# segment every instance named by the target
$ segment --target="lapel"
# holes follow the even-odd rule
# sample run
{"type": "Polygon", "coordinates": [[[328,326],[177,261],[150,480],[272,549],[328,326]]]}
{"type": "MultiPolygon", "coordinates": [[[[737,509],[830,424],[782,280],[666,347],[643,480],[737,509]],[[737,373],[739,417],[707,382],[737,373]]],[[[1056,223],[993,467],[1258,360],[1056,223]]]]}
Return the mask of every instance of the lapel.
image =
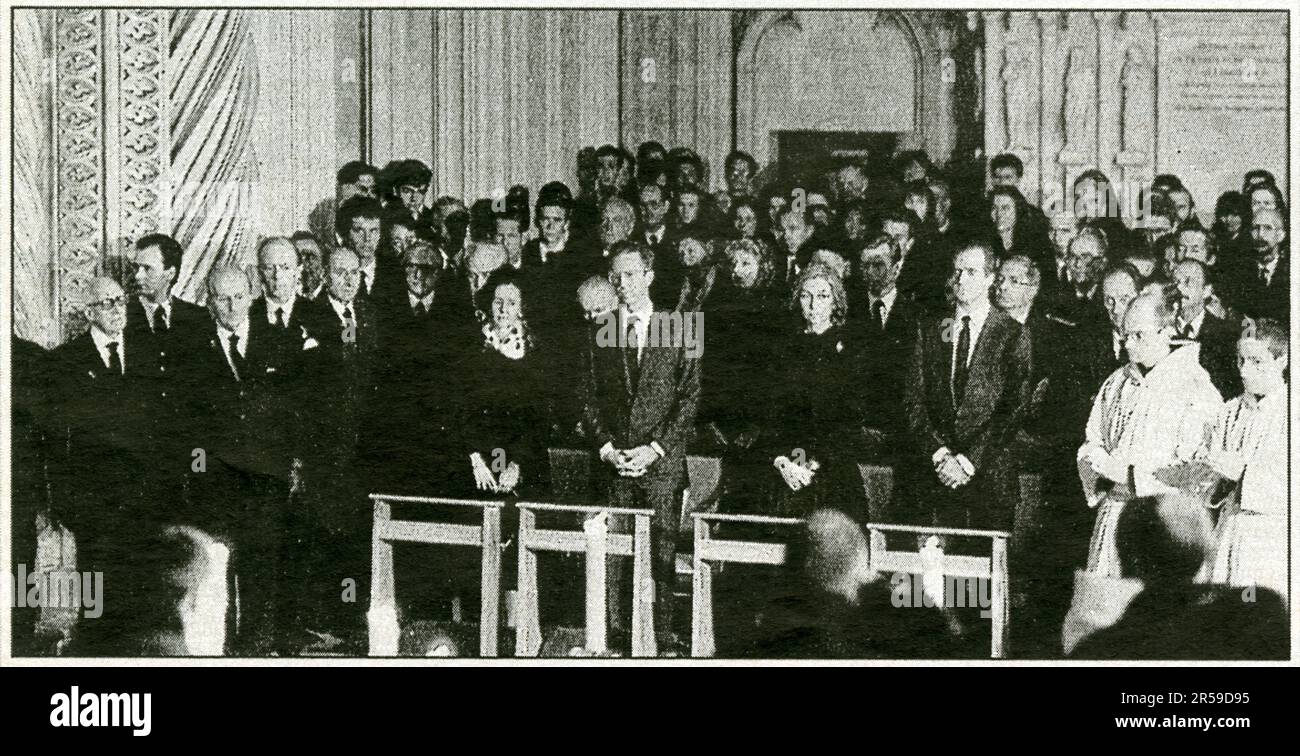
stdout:
{"type": "Polygon", "coordinates": [[[1001,344],[1005,341],[1005,334],[1012,319],[997,309],[992,309],[976,342],[972,345],[973,353],[965,391],[957,405],[957,420],[959,424],[971,419],[972,415],[985,412],[992,406],[993,395],[999,388],[1001,344]]]}

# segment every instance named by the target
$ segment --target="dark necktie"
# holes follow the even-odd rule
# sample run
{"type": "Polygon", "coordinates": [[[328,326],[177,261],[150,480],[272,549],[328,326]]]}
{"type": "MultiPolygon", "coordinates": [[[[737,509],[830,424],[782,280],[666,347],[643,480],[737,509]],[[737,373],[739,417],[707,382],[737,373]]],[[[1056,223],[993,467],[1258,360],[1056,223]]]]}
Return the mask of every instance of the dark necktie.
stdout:
{"type": "Polygon", "coordinates": [[[883,300],[877,299],[872,305],[872,314],[873,324],[877,332],[884,332],[884,309],[883,300]]]}
{"type": "Polygon", "coordinates": [[[639,340],[636,326],[637,320],[634,316],[627,319],[625,346],[625,358],[628,364],[634,385],[639,375],[639,340]]]}
{"type": "Polygon", "coordinates": [[[151,325],[151,329],[156,333],[166,333],[169,329],[165,311],[161,305],[154,309],[153,318],[151,325]]]}
{"type": "Polygon", "coordinates": [[[285,328],[286,326],[284,315],[284,311],[282,307],[277,307],[276,312],[276,326],[280,328],[285,328]]]}
{"type": "Polygon", "coordinates": [[[369,294],[369,278],[365,270],[360,271],[361,285],[361,289],[362,293],[369,294]]]}
{"type": "Polygon", "coordinates": [[[959,406],[964,394],[968,376],[968,360],[970,352],[970,316],[962,316],[962,326],[957,345],[956,364],[954,370],[953,390],[954,406],[959,406]]]}
{"type": "Polygon", "coordinates": [[[115,374],[123,374],[123,369],[119,349],[119,342],[110,342],[106,344],[109,354],[109,369],[115,374]]]}
{"type": "Polygon", "coordinates": [[[1263,286],[1267,287],[1269,283],[1268,272],[1267,267],[1259,267],[1259,281],[1263,286]]]}
{"type": "Polygon", "coordinates": [[[1190,340],[1194,340],[1195,335],[1192,323],[1187,323],[1183,329],[1183,338],[1190,340]]]}
{"type": "Polygon", "coordinates": [[[423,318],[427,314],[427,310],[422,300],[415,303],[414,314],[416,318],[423,318]]]}
{"type": "Polygon", "coordinates": [[[236,380],[241,380],[244,369],[245,360],[243,355],[239,352],[239,344],[240,338],[238,334],[231,334],[229,341],[230,360],[235,370],[236,376],[236,380]]]}

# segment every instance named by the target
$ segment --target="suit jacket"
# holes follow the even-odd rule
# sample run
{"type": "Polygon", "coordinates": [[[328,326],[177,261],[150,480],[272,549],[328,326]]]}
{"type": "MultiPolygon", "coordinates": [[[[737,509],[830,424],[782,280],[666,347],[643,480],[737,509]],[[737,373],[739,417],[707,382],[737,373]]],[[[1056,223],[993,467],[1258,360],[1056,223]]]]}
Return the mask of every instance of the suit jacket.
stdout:
{"type": "Polygon", "coordinates": [[[287,479],[291,460],[302,455],[310,434],[303,434],[301,405],[310,359],[318,347],[293,350],[286,347],[285,340],[270,335],[268,330],[254,328],[250,322],[242,370],[237,377],[228,362],[215,325],[211,325],[202,350],[192,365],[191,383],[194,387],[192,402],[203,435],[195,435],[195,445],[206,449],[210,465],[214,457],[230,469],[243,473],[287,479]]]}
{"type": "Polygon", "coordinates": [[[963,394],[954,400],[951,381],[952,342],[957,338],[951,315],[941,318],[932,316],[923,320],[913,352],[905,398],[909,427],[915,452],[929,465],[931,455],[943,446],[955,454],[964,454],[979,472],[1009,441],[1014,429],[1011,424],[1016,413],[1030,398],[1031,346],[1029,336],[1017,322],[999,310],[991,309],[977,341],[972,348],[967,384],[963,394]]]}
{"type": "Polygon", "coordinates": [[[1223,261],[1219,287],[1224,290],[1225,301],[1234,309],[1252,318],[1269,317],[1287,324],[1290,316],[1289,245],[1284,242],[1272,279],[1267,286],[1258,280],[1258,266],[1254,259],[1254,251],[1250,249],[1250,255],[1223,261]]]}
{"type": "Polygon", "coordinates": [[[140,369],[138,374],[152,385],[152,391],[160,398],[168,399],[166,411],[171,421],[179,410],[176,401],[185,389],[179,385],[178,376],[184,372],[184,365],[201,346],[200,339],[210,323],[210,316],[206,309],[172,296],[170,306],[171,312],[169,328],[165,331],[152,330],[145,310],[138,297],[132,297],[128,304],[127,325],[125,329],[126,341],[132,352],[128,370],[140,369]]]}
{"type": "Polygon", "coordinates": [[[858,342],[860,401],[860,412],[864,426],[884,432],[891,439],[900,439],[906,430],[906,414],[903,409],[903,388],[908,379],[908,369],[917,336],[917,330],[923,314],[921,306],[907,293],[899,291],[885,322],[883,332],[876,330],[872,321],[869,297],[863,292],[850,308],[849,333],[858,342]]]}
{"type": "Polygon", "coordinates": [[[88,331],[57,348],[50,355],[47,372],[51,382],[48,420],[51,427],[52,470],[61,493],[54,498],[57,507],[65,511],[77,508],[77,501],[99,492],[109,500],[158,467],[154,446],[159,437],[157,422],[159,402],[154,400],[148,358],[135,358],[149,347],[138,347],[126,335],[122,351],[125,373],[110,371],[104,364],[88,331]]]}
{"type": "MultiPolygon", "coordinates": [[[[700,391],[699,358],[689,355],[683,346],[646,344],[637,370],[630,369],[627,359],[631,350],[606,346],[593,346],[584,387],[584,420],[587,436],[598,450],[608,442],[620,450],[656,442],[664,449],[665,457],[652,465],[642,479],[648,483],[677,483],[685,472],[685,447],[693,431],[700,391]]],[[[669,318],[667,310],[655,310],[656,318],[669,318]]]]}
{"type": "Polygon", "coordinates": [[[1243,389],[1237,364],[1236,346],[1241,332],[1240,327],[1207,312],[1196,338],[1201,344],[1199,362],[1209,375],[1216,388],[1225,399],[1237,397],[1243,389]]]}

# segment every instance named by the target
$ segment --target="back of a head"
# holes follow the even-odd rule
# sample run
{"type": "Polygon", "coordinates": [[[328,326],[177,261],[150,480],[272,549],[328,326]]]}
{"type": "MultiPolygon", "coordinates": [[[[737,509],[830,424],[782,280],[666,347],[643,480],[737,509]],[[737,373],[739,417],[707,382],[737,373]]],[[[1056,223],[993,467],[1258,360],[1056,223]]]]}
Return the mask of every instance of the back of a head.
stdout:
{"type": "Polygon", "coordinates": [[[142,615],[141,629],[146,650],[165,655],[221,655],[225,641],[225,625],[228,602],[227,571],[230,549],[204,531],[188,526],[170,526],[152,538],[149,550],[152,568],[142,573],[147,582],[142,593],[150,610],[142,615]],[[179,637],[184,641],[180,644],[159,640],[179,637]]]}
{"type": "Polygon", "coordinates": [[[1123,576],[1142,580],[1146,589],[1169,589],[1190,584],[1204,561],[1210,537],[1207,511],[1200,500],[1191,495],[1179,493],[1152,499],[1135,500],[1123,508],[1116,532],[1116,542],[1123,576]]]}
{"type": "Polygon", "coordinates": [[[803,561],[805,575],[813,587],[828,593],[842,593],[850,587],[855,590],[867,564],[868,550],[866,538],[857,523],[839,510],[823,509],[814,512],[807,518],[805,550],[803,561]]]}

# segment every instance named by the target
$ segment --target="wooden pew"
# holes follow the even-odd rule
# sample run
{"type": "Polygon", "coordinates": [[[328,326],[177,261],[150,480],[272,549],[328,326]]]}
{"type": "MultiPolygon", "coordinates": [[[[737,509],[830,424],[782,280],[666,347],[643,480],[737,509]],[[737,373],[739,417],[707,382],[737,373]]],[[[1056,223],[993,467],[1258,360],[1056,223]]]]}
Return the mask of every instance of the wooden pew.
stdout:
{"type": "MultiPolygon", "coordinates": [[[[372,539],[371,612],[390,611],[395,607],[393,568],[393,543],[411,543],[475,547],[481,549],[480,656],[497,657],[500,616],[501,576],[501,511],[505,501],[370,494],[374,509],[374,522],[372,539]],[[482,511],[482,525],[473,525],[392,519],[392,504],[409,504],[447,505],[477,508],[482,511]]],[[[373,648],[378,640],[373,625],[369,636],[373,648]]]]}
{"type": "Polygon", "coordinates": [[[780,527],[796,527],[804,524],[802,519],[743,515],[734,515],[697,512],[692,514],[694,533],[692,589],[692,641],[691,656],[696,657],[712,657],[716,651],[713,617],[713,596],[712,592],[714,565],[728,562],[749,564],[780,565],[785,564],[787,547],[779,543],[716,539],[713,535],[711,525],[722,522],[744,523],[774,525],[780,527]]]}
{"type": "MultiPolygon", "coordinates": [[[[871,565],[877,572],[904,572],[919,575],[923,572],[919,553],[911,551],[889,551],[885,543],[885,534],[889,532],[986,538],[992,541],[991,557],[944,555],[943,576],[983,579],[990,580],[992,631],[991,658],[1004,658],[1009,624],[1009,594],[1007,560],[1007,544],[1010,532],[868,523],[865,528],[868,533],[871,565]]],[[[756,516],[697,513],[693,515],[695,525],[692,610],[692,657],[710,657],[717,651],[713,629],[713,605],[712,586],[714,565],[728,562],[750,564],[780,565],[785,563],[787,550],[785,544],[719,539],[713,536],[711,525],[721,522],[764,524],[788,528],[801,526],[804,521],[800,519],[756,516]]]]}
{"type": "Polygon", "coordinates": [[[867,523],[866,528],[869,535],[870,560],[872,569],[878,572],[908,573],[918,575],[923,573],[920,553],[913,551],[902,550],[890,551],[886,544],[886,533],[893,532],[924,536],[937,535],[979,538],[991,539],[991,557],[945,554],[943,558],[943,577],[989,579],[992,620],[991,658],[1004,658],[1009,626],[1009,579],[1007,561],[1007,543],[1011,533],[1004,531],[867,523]]]}
{"type": "Polygon", "coordinates": [[[518,625],[516,629],[516,657],[537,656],[541,649],[542,637],[540,623],[537,554],[544,551],[585,553],[586,571],[586,650],[594,654],[607,653],[606,578],[606,555],[625,556],[633,559],[633,578],[631,652],[635,657],[656,656],[653,620],[654,584],[651,568],[650,525],[653,510],[599,506],[586,506],[529,502],[518,502],[519,516],[518,547],[518,625]],[[539,512],[567,513],[585,517],[582,531],[537,528],[536,516],[539,512]],[[607,532],[609,515],[632,516],[634,523],[633,535],[607,532]]]}

